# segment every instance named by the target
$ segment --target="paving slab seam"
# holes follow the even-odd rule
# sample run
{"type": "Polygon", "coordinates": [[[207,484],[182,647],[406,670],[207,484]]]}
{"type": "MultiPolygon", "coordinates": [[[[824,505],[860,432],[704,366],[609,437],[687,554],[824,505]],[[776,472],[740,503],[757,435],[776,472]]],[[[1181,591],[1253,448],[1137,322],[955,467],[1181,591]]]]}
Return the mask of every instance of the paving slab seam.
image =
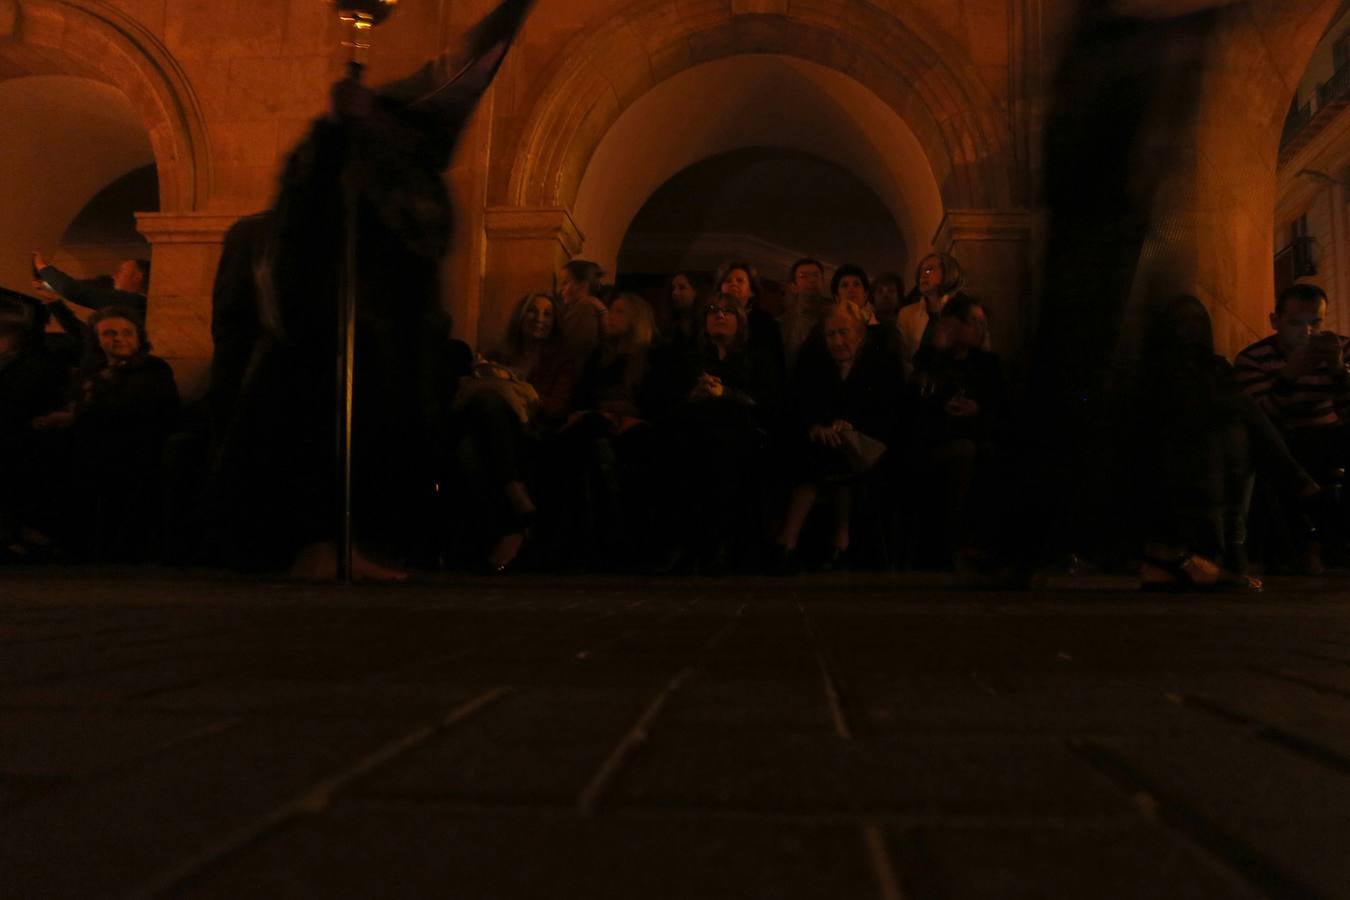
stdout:
{"type": "Polygon", "coordinates": [[[695,669],[691,666],[681,670],[667,683],[649,703],[636,722],[613,749],[578,795],[576,810],[583,817],[593,816],[605,789],[635,751],[647,741],[651,727],[668,701],[694,673],[695,669]]]}
{"type": "MultiPolygon", "coordinates": [[[[871,871],[876,882],[881,900],[904,900],[905,895],[881,827],[876,821],[864,821],[858,826],[871,871]]],[[[821,674],[823,690],[836,736],[843,741],[853,741],[854,733],[846,713],[839,684],[828,661],[825,649],[804,604],[798,601],[797,606],[807,634],[814,646],[814,654],[821,674]]]]}
{"type": "Polygon", "coordinates": [[[335,775],[318,783],[300,795],[227,834],[175,865],[151,877],[128,893],[131,900],[147,900],[168,895],[174,888],[191,879],[235,852],[253,843],[280,826],[294,819],[324,812],[338,792],[424,743],[437,734],[458,724],[512,692],[512,688],[503,686],[493,688],[464,703],[437,721],[418,728],[377,750],[335,775]]]}
{"type": "Polygon", "coordinates": [[[1247,670],[1270,678],[1294,684],[1322,694],[1350,700],[1350,691],[1322,683],[1316,680],[1261,666],[1245,666],[1247,670]]]}
{"type": "Polygon", "coordinates": [[[1181,706],[1206,713],[1213,717],[1242,729],[1253,737],[1300,756],[1340,775],[1350,775],[1350,758],[1305,736],[1296,734],[1278,726],[1266,723],[1212,700],[1199,695],[1178,693],[1168,695],[1169,699],[1181,706]]]}
{"type": "MultiPolygon", "coordinates": [[[[576,811],[583,817],[594,816],[605,790],[633,754],[648,740],[651,729],[660,713],[671,698],[696,672],[698,659],[692,664],[683,668],[667,682],[643,710],[638,719],[619,741],[578,795],[576,811]]],[[[699,658],[707,658],[739,625],[743,605],[735,618],[712,635],[701,650],[699,658]]]]}
{"type": "Polygon", "coordinates": [[[1320,662],[1332,663],[1350,668],[1350,659],[1323,655],[1299,650],[1290,650],[1291,654],[1307,659],[1320,662]]]}
{"type": "MultiPolygon", "coordinates": [[[[879,809],[822,809],[806,812],[765,809],[739,809],[722,806],[646,806],[626,802],[605,807],[605,817],[639,821],[696,823],[705,821],[762,826],[800,826],[811,827],[870,826],[903,829],[926,826],[955,830],[1030,828],[1076,833],[1087,830],[1110,832],[1138,824],[1138,813],[1024,814],[913,812],[879,809]]],[[[470,818],[543,818],[571,820],[578,816],[575,803],[532,804],[511,802],[463,801],[458,793],[439,793],[422,790],[400,793],[386,789],[378,796],[363,796],[345,801],[353,809],[376,812],[433,812],[470,818]]]]}
{"type": "Polygon", "coordinates": [[[1164,826],[1166,831],[1194,849],[1234,886],[1273,900],[1316,900],[1320,895],[1278,864],[1266,857],[1249,844],[1226,831],[1179,798],[1170,795],[1125,760],[1096,742],[1069,739],[1066,743],[1069,749],[1129,797],[1147,822],[1164,826]]]}

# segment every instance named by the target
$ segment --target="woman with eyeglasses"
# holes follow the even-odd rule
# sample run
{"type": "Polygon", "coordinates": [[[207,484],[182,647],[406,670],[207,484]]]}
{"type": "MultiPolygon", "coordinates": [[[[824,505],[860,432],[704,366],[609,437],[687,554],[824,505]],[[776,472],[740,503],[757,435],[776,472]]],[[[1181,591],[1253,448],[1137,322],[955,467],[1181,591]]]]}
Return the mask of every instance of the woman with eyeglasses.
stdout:
{"type": "Polygon", "coordinates": [[[63,448],[71,469],[56,479],[70,489],[64,525],[72,545],[92,557],[143,561],[152,549],[158,519],[161,459],[165,442],[177,421],[180,400],[173,372],[166,360],[154,355],[143,321],[138,311],[120,307],[103,307],[89,318],[86,330],[89,347],[85,357],[91,362],[75,374],[71,403],[64,409],[34,419],[35,430],[53,432],[54,448],[63,448]]]}
{"type": "Polygon", "coordinates": [[[964,282],[961,266],[955,257],[945,253],[935,252],[923,258],[916,267],[915,290],[919,295],[917,300],[901,308],[897,316],[897,326],[899,331],[901,359],[906,377],[912,375],[914,368],[914,358],[920,347],[929,344],[939,316],[946,304],[961,292],[964,282]]]}
{"type": "Polygon", "coordinates": [[[757,549],[760,524],[755,458],[767,442],[768,415],[777,398],[776,372],[749,346],[750,330],[744,305],[733,295],[721,294],[702,303],[697,314],[698,337],[693,348],[662,381],[662,392],[653,398],[653,417],[660,426],[666,456],[660,468],[671,475],[665,480],[667,520],[675,524],[677,533],[667,535],[669,564],[682,562],[709,574],[717,573],[741,555],[757,549]]]}

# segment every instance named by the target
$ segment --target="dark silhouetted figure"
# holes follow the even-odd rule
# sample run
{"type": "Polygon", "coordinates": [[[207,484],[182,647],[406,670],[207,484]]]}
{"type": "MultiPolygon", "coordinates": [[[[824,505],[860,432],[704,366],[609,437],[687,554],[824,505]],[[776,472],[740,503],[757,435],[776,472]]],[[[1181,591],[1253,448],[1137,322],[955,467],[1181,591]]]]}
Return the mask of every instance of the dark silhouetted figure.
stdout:
{"type": "MultiPolygon", "coordinates": [[[[418,526],[401,513],[431,486],[434,420],[442,402],[433,377],[449,326],[440,304],[439,269],[453,232],[452,210],[441,175],[476,104],[491,81],[531,5],[530,0],[504,0],[470,32],[460,52],[442,56],[408,78],[373,92],[350,78],[334,85],[331,115],[317,121],[287,162],[271,217],[247,243],[262,240],[256,331],[249,340],[249,315],[217,315],[215,324],[235,332],[227,346],[216,349],[225,370],[213,386],[219,411],[227,424],[213,492],[218,540],[234,562],[268,567],[295,563],[296,574],[326,577],[335,571],[335,361],[341,260],[344,246],[344,193],[355,203],[357,317],[353,452],[353,513],[358,539],[391,547],[405,545],[418,526]]],[[[400,577],[358,553],[353,558],[354,573],[362,577],[400,577]]]]}
{"type": "Polygon", "coordinates": [[[1260,590],[1260,582],[1222,567],[1225,557],[1233,559],[1235,546],[1245,542],[1245,517],[1253,468],[1259,468],[1290,496],[1315,496],[1320,488],[1295,460],[1258,404],[1240,390],[1229,363],[1214,354],[1210,315],[1197,298],[1180,295],[1152,315],[1145,335],[1135,413],[1138,440],[1132,449],[1139,468],[1135,485],[1146,542],[1141,576],[1145,590],[1223,590],[1247,592],[1260,590]]]}

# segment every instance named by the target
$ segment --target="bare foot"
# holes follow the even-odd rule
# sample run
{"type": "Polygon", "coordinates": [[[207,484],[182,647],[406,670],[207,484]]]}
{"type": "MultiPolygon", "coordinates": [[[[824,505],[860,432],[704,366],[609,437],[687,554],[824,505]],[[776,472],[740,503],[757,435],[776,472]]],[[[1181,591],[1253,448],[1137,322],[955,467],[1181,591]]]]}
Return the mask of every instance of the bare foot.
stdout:
{"type": "MultiPolygon", "coordinates": [[[[331,542],[315,542],[304,547],[297,556],[289,572],[290,577],[301,580],[320,581],[336,580],[337,574],[337,553],[335,544],[331,542]]],[[[381,565],[368,557],[358,547],[353,547],[351,560],[352,576],[354,580],[375,581],[404,581],[408,577],[406,572],[381,565]]]]}
{"type": "Polygon", "coordinates": [[[526,539],[526,534],[521,531],[504,535],[497,541],[489,555],[489,564],[493,570],[499,573],[505,572],[519,553],[526,539]]]}

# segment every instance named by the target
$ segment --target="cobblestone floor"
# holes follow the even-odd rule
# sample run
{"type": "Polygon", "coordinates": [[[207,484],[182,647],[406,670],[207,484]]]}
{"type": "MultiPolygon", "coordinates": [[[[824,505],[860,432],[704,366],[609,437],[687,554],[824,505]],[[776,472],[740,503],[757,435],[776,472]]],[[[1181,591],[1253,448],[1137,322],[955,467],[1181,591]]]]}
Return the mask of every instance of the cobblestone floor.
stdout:
{"type": "Polygon", "coordinates": [[[780,898],[1103,898],[1350,897],[1350,579],[1279,581],[1257,598],[1152,598],[1109,581],[1019,594],[957,590],[941,579],[845,576],[788,580],[448,579],[391,587],[315,587],[182,572],[0,571],[0,898],[93,897],[780,898]]]}

